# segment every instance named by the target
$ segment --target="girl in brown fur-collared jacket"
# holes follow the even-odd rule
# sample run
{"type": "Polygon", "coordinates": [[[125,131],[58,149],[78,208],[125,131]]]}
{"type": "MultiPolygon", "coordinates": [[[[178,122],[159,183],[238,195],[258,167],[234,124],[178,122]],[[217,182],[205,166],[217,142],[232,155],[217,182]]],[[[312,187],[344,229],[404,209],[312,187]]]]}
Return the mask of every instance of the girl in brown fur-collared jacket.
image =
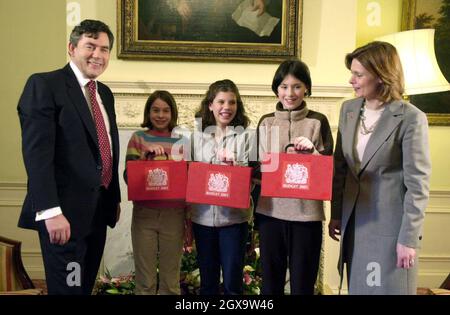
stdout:
{"type": "MultiPolygon", "coordinates": [[[[260,246],[263,275],[263,281],[262,294],[284,294],[284,288],[287,268],[289,267],[290,279],[290,294],[313,294],[318,270],[322,239],[322,222],[325,218],[322,201],[285,198],[274,198],[260,196],[256,210],[256,218],[260,236],[260,246]]],[[[281,63],[274,76],[272,84],[272,89],[277,96],[279,101],[276,106],[276,111],[262,117],[258,125],[259,157],[260,161],[265,152],[284,152],[287,146],[293,146],[297,152],[304,151],[314,154],[332,155],[333,141],[329,124],[325,115],[308,109],[303,97],[311,95],[311,80],[309,70],[306,64],[301,61],[293,59],[281,63]]]]}

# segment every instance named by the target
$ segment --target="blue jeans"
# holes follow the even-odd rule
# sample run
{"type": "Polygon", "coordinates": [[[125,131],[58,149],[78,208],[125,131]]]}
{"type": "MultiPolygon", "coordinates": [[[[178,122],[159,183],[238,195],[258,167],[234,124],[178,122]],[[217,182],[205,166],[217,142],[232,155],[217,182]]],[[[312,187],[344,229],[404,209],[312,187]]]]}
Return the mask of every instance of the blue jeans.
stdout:
{"type": "Polygon", "coordinates": [[[238,294],[239,295],[243,293],[243,272],[246,244],[248,233],[248,225],[246,221],[244,223],[221,227],[209,227],[194,223],[193,228],[197,251],[197,260],[199,265],[201,282],[200,295],[216,295],[220,294],[220,270],[222,267],[223,283],[223,293],[226,295],[238,294]]]}

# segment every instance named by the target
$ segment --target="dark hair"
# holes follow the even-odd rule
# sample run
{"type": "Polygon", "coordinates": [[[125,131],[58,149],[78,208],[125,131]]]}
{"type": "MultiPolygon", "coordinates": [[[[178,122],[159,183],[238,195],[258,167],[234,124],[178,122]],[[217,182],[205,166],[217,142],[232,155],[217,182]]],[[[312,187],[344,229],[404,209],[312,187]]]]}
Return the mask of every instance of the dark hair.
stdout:
{"type": "Polygon", "coordinates": [[[308,67],[305,63],[298,59],[288,59],[281,63],[275,73],[272,83],[272,90],[278,97],[278,88],[281,83],[285,78],[286,76],[291,75],[304,83],[307,89],[305,95],[310,96],[312,92],[311,87],[312,84],[311,79],[310,72],[308,67]]]}
{"type": "Polygon", "coordinates": [[[229,126],[241,126],[245,128],[249,125],[250,121],[245,112],[245,109],[238,89],[234,82],[230,80],[227,79],[223,80],[217,81],[210,85],[208,90],[205,95],[201,103],[200,108],[196,111],[195,117],[201,117],[202,121],[202,130],[204,130],[209,126],[216,125],[214,114],[209,110],[209,106],[214,100],[216,96],[219,92],[231,92],[235,94],[237,103],[237,109],[236,114],[232,121],[230,122],[229,126]]]}
{"type": "Polygon", "coordinates": [[[141,127],[152,129],[153,127],[151,123],[150,116],[151,107],[156,100],[160,99],[168,104],[170,108],[171,112],[171,117],[168,128],[170,132],[177,124],[178,116],[178,112],[176,103],[174,98],[170,92],[163,90],[156,90],[149,96],[147,100],[145,105],[144,112],[143,122],[141,125],[141,127]]]}
{"type": "Polygon", "coordinates": [[[114,41],[114,36],[111,31],[108,25],[100,21],[96,20],[92,20],[86,19],[79,24],[75,26],[70,35],[70,42],[75,48],[83,34],[88,37],[93,37],[91,38],[98,39],[99,33],[103,32],[107,34],[109,39],[109,50],[111,51],[114,41]]]}
{"type": "Polygon", "coordinates": [[[353,59],[357,59],[367,71],[382,81],[378,89],[378,98],[385,102],[402,99],[402,95],[404,92],[404,77],[401,62],[399,56],[395,47],[388,42],[374,41],[356,49],[351,53],[347,54],[345,58],[345,65],[350,70],[353,59]]]}

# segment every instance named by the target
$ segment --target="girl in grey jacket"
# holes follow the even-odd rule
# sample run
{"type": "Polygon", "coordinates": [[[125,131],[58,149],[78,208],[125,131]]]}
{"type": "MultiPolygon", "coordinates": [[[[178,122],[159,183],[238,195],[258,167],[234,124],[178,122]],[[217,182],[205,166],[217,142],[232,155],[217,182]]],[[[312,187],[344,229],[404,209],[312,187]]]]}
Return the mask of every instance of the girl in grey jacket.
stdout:
{"type": "MultiPolygon", "coordinates": [[[[224,294],[243,294],[243,274],[245,247],[248,236],[248,223],[252,216],[251,209],[240,209],[204,204],[194,204],[192,208],[192,220],[201,280],[200,295],[216,295],[220,293],[220,273],[222,269],[224,294]]],[[[250,139],[244,129],[248,126],[249,120],[245,113],[244,107],[237,87],[231,80],[222,80],[211,84],[202,102],[201,107],[196,116],[201,118],[201,132],[195,132],[193,139],[193,160],[208,163],[230,165],[248,165],[248,156],[250,139]]]]}

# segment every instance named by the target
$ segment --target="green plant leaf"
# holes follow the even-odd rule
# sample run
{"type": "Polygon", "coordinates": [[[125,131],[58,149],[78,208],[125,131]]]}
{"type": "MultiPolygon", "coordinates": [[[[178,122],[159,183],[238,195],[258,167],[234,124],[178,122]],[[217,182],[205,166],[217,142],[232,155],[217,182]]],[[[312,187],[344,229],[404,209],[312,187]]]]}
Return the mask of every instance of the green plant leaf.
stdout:
{"type": "Polygon", "coordinates": [[[108,289],[107,288],[106,293],[115,295],[120,294],[119,290],[115,288],[110,288],[112,289],[108,289]]]}

